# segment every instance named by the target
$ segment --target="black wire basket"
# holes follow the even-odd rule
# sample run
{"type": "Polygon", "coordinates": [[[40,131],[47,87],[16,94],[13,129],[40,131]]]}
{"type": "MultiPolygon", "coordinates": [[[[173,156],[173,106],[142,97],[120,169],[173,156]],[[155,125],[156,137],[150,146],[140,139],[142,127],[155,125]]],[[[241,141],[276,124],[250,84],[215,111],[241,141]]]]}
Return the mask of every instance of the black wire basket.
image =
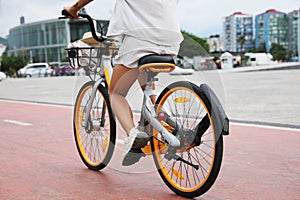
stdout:
{"type": "Polygon", "coordinates": [[[103,56],[108,57],[112,59],[114,58],[118,51],[118,49],[115,45],[114,43],[108,42],[103,42],[97,46],[89,47],[74,47],[68,48],[66,49],[67,53],[67,57],[72,68],[76,69],[77,70],[82,69],[80,68],[84,69],[86,75],[101,75],[103,71],[103,69],[101,69],[103,56]]]}

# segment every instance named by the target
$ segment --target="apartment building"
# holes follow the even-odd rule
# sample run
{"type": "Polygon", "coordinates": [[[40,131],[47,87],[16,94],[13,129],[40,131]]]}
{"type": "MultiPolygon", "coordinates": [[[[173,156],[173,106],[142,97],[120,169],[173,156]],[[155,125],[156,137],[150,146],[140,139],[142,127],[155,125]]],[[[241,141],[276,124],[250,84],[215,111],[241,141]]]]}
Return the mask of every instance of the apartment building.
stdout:
{"type": "Polygon", "coordinates": [[[295,60],[299,54],[298,52],[299,42],[299,33],[300,35],[299,28],[299,24],[300,10],[295,10],[291,12],[290,11],[287,15],[288,19],[288,50],[292,53],[292,57],[294,61],[295,60]]]}
{"type": "Polygon", "coordinates": [[[255,17],[255,45],[256,49],[264,47],[265,48],[268,53],[273,43],[282,45],[285,49],[288,49],[289,40],[288,39],[288,19],[286,14],[282,12],[278,11],[274,9],[270,9],[265,12],[260,14],[255,17]]]}
{"type": "Polygon", "coordinates": [[[300,9],[299,7],[298,14],[299,18],[298,19],[298,60],[300,63],[300,9]]]}
{"type": "Polygon", "coordinates": [[[225,18],[223,24],[223,41],[224,49],[225,51],[238,52],[243,52],[248,49],[253,49],[254,47],[253,38],[254,40],[253,23],[253,16],[249,14],[247,14],[240,12],[236,12],[231,15],[226,17],[225,18]],[[238,41],[240,37],[241,37],[245,38],[243,42],[238,42],[238,41]]]}
{"type": "Polygon", "coordinates": [[[253,17],[249,15],[238,12],[224,18],[223,25],[223,47],[225,51],[237,52],[241,52],[246,50],[250,50],[254,48],[259,49],[264,49],[269,52],[273,43],[280,44],[287,50],[292,53],[292,60],[296,60],[299,59],[300,51],[300,9],[287,13],[281,12],[274,9],[270,9],[260,14],[256,15],[253,22],[253,17]],[[243,45],[238,42],[238,37],[245,36],[245,41],[243,45]]]}
{"type": "Polygon", "coordinates": [[[220,35],[216,34],[217,35],[211,35],[208,39],[207,37],[207,42],[209,46],[209,52],[211,53],[218,52],[222,52],[223,50],[223,45],[222,47],[223,43],[222,38],[220,35]]]}

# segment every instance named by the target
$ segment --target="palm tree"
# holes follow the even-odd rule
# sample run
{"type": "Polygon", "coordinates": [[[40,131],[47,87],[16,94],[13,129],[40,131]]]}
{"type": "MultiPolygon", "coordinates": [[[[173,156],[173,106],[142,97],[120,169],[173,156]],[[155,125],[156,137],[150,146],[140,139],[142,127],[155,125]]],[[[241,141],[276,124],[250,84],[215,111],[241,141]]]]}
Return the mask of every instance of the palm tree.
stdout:
{"type": "Polygon", "coordinates": [[[243,46],[245,42],[246,41],[245,36],[241,36],[237,38],[237,41],[240,45],[240,51],[243,52],[243,46]]]}

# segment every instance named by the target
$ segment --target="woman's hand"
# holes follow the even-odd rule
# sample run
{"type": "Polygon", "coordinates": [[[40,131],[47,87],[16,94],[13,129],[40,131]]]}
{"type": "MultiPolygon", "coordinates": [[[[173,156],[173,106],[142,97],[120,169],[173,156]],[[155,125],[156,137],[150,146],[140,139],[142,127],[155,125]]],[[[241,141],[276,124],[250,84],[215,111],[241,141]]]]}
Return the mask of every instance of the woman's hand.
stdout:
{"type": "Polygon", "coordinates": [[[64,11],[68,12],[66,13],[64,13],[62,14],[69,18],[76,19],[78,19],[79,15],[78,17],[78,10],[76,6],[74,5],[70,7],[64,7],[64,11]]]}
{"type": "Polygon", "coordinates": [[[67,17],[74,19],[78,19],[79,15],[78,16],[78,11],[93,0],[78,0],[75,4],[69,7],[64,7],[64,11],[68,12],[67,13],[63,13],[63,15],[65,15],[67,17]]]}

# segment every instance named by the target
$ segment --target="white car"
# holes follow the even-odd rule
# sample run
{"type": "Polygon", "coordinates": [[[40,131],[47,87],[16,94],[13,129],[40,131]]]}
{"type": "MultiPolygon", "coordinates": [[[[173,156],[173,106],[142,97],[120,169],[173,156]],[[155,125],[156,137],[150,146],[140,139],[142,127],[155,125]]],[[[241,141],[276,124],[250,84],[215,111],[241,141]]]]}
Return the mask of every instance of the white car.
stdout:
{"type": "Polygon", "coordinates": [[[6,80],[6,74],[2,72],[0,72],[0,81],[4,80],[5,78],[6,80]]]}
{"type": "Polygon", "coordinates": [[[195,72],[194,71],[193,69],[187,69],[181,68],[177,66],[176,66],[174,70],[171,72],[170,71],[170,75],[191,75],[195,72]]]}
{"type": "Polygon", "coordinates": [[[49,63],[31,63],[33,64],[29,64],[18,70],[18,73],[19,77],[28,77],[26,78],[33,77],[46,77],[51,75],[53,70],[52,70],[48,64],[49,63]]]}

